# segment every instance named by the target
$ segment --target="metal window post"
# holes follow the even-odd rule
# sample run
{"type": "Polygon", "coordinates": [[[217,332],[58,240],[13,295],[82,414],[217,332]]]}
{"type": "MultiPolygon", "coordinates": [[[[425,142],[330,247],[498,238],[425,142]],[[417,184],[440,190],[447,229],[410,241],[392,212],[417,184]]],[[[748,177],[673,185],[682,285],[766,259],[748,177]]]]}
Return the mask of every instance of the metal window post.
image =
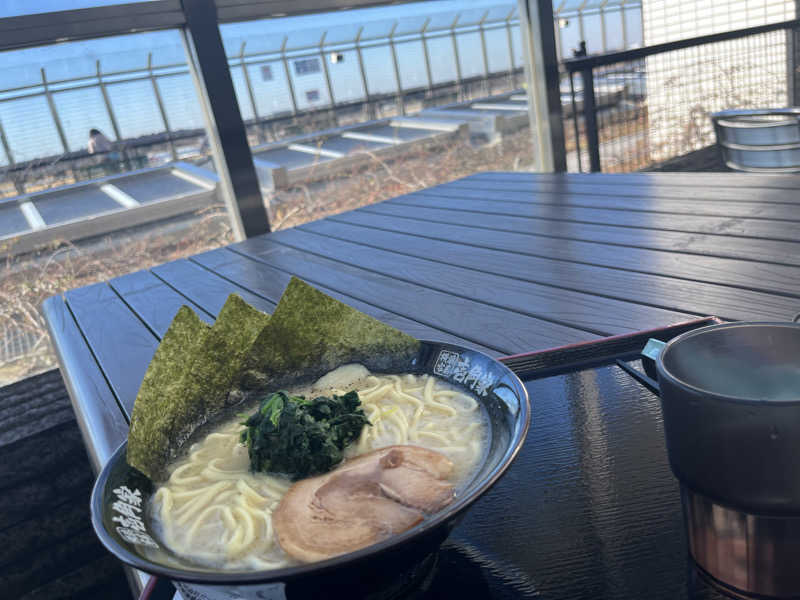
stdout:
{"type": "Polygon", "coordinates": [[[15,161],[10,147],[1,121],[0,122],[0,142],[2,145],[10,166],[15,166],[15,161]]]}
{"type": "Polygon", "coordinates": [[[422,27],[420,32],[423,49],[426,72],[428,84],[428,91],[432,96],[433,84],[432,75],[429,52],[426,35],[426,31],[430,23],[431,19],[427,18],[422,27]]]}
{"type": "Polygon", "coordinates": [[[450,27],[453,48],[456,78],[458,88],[458,92],[457,96],[459,101],[463,100],[464,95],[461,66],[460,61],[460,54],[458,48],[456,29],[460,16],[461,15],[456,15],[453,22],[450,27]]]}
{"type": "Polygon", "coordinates": [[[593,75],[593,69],[589,67],[581,71],[581,76],[583,87],[583,100],[584,122],[591,172],[600,172],[601,170],[599,139],[597,119],[596,102],[593,75]]]}
{"type": "Polygon", "coordinates": [[[371,100],[362,53],[360,42],[364,27],[360,26],[354,41],[354,44],[357,56],[360,76],[364,93],[365,101],[367,106],[368,118],[371,120],[375,119],[375,109],[371,100]]]}
{"type": "Polygon", "coordinates": [[[45,68],[43,66],[40,70],[43,88],[46,99],[64,152],[69,152],[69,148],[65,134],[50,90],[46,76],[45,68]]]}
{"type": "Polygon", "coordinates": [[[201,102],[210,144],[216,162],[222,196],[226,205],[234,235],[237,239],[270,232],[268,213],[262,195],[234,88],[218,25],[216,9],[213,0],[182,0],[187,25],[182,31],[191,74],[201,102]]]}
{"type": "Polygon", "coordinates": [[[324,50],[324,44],[327,34],[327,30],[322,33],[319,43],[319,51],[324,77],[329,98],[329,103],[331,115],[334,126],[338,127],[338,116],[336,112],[335,101],[332,84],[328,67],[324,50]]]}
{"type": "Polygon", "coordinates": [[[397,101],[401,116],[406,114],[404,98],[400,76],[398,60],[394,40],[394,35],[398,24],[396,20],[390,31],[388,38],[392,56],[393,65],[397,86],[397,101]]]}
{"type": "Polygon", "coordinates": [[[486,95],[491,95],[491,88],[489,82],[489,77],[490,73],[489,69],[487,48],[485,36],[484,23],[488,16],[489,11],[487,10],[478,23],[484,67],[484,82],[486,95]]]}
{"type": "Polygon", "coordinates": [[[560,82],[558,58],[556,53],[552,3],[533,0],[519,0],[520,25],[523,38],[531,130],[533,136],[535,169],[542,172],[566,172],[566,156],[560,92],[560,82]]]}
{"type": "Polygon", "coordinates": [[[505,20],[506,25],[508,49],[509,53],[509,60],[511,80],[511,85],[512,89],[516,89],[516,71],[511,23],[514,13],[516,9],[512,9],[509,13],[505,20]]]}
{"type": "Polygon", "coordinates": [[[121,141],[122,139],[121,133],[118,124],[106,87],[103,77],[100,60],[96,59],[96,73],[99,87],[114,133],[116,141],[121,141]]]}
{"type": "Polygon", "coordinates": [[[243,41],[240,47],[239,58],[242,71],[253,115],[253,121],[256,126],[256,130],[259,142],[264,142],[266,139],[263,128],[258,115],[257,107],[250,77],[247,66],[245,63],[245,50],[247,42],[243,41]]]}
{"type": "Polygon", "coordinates": [[[292,77],[290,71],[288,61],[286,54],[286,47],[288,40],[288,36],[285,34],[280,50],[280,52],[284,68],[292,105],[293,116],[297,116],[298,112],[298,108],[296,94],[292,77]]]}
{"type": "Polygon", "coordinates": [[[609,0],[603,0],[599,6],[599,11],[601,23],[601,34],[602,52],[605,53],[608,51],[607,46],[606,15],[605,12],[605,7],[608,1],[609,0]]]}
{"type": "Polygon", "coordinates": [[[626,18],[626,8],[625,6],[626,0],[621,0],[620,8],[621,18],[621,26],[623,46],[623,50],[628,49],[628,40],[626,18]]]}
{"type": "Polygon", "coordinates": [[[172,133],[164,104],[154,75],[152,69],[152,53],[148,51],[147,64],[147,69],[149,78],[151,82],[158,108],[163,121],[169,144],[171,157],[173,161],[177,161],[177,154],[172,133]]]}

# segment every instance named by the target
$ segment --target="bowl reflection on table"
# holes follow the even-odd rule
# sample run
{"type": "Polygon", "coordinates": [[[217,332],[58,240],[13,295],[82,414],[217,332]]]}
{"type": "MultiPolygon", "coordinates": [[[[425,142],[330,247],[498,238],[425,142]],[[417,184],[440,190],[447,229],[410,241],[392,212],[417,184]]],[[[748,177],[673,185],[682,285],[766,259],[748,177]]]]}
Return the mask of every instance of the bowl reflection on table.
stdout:
{"type": "Polygon", "coordinates": [[[102,543],[116,556],[129,566],[176,581],[184,595],[196,598],[238,598],[287,599],[318,596],[323,589],[326,597],[345,597],[374,599],[400,596],[417,586],[430,571],[434,554],[467,508],[495,483],[512,462],[524,440],[530,420],[530,407],[525,386],[505,365],[480,352],[446,343],[422,341],[419,353],[405,364],[399,364],[393,372],[434,375],[473,394],[486,410],[490,427],[488,455],[475,475],[450,505],[409,530],[362,549],[319,562],[271,570],[235,572],[209,569],[190,564],[162,549],[157,554],[147,548],[149,540],[158,545],[158,538],[144,510],[140,520],[130,523],[118,511],[121,494],[134,494],[144,507],[155,490],[153,482],[125,463],[125,443],[115,453],[103,469],[95,484],[91,504],[93,526],[102,543]]]}

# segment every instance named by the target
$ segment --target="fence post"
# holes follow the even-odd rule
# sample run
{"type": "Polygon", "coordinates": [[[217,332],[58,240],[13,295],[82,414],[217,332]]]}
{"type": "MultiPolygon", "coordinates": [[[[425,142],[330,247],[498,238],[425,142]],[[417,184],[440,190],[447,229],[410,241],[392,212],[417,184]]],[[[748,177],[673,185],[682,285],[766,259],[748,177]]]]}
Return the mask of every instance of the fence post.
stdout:
{"type": "Polygon", "coordinates": [[[433,85],[432,76],[429,53],[426,36],[425,34],[431,20],[429,16],[422,26],[420,34],[423,47],[424,59],[428,84],[429,95],[432,96],[433,90],[433,85]]]}
{"type": "Polygon", "coordinates": [[[365,70],[360,42],[364,27],[360,26],[354,41],[358,61],[360,76],[366,102],[369,120],[375,120],[375,109],[370,98],[370,94],[365,70]]]}
{"type": "Polygon", "coordinates": [[[323,33],[320,39],[319,46],[319,51],[325,80],[329,98],[330,110],[334,126],[338,127],[338,116],[336,112],[334,95],[331,80],[324,50],[324,41],[327,35],[327,30],[323,32],[323,33]]]}
{"type": "Polygon", "coordinates": [[[164,104],[159,91],[156,80],[152,70],[152,52],[148,52],[147,67],[148,75],[151,82],[155,97],[166,131],[169,144],[170,152],[173,161],[177,161],[177,154],[172,134],[164,104]]]}
{"type": "Polygon", "coordinates": [[[787,85],[787,100],[788,106],[795,106],[800,98],[800,88],[797,87],[800,83],[800,73],[797,72],[800,67],[800,62],[798,59],[798,31],[792,28],[786,30],[786,44],[787,50],[786,63],[787,85]]]}
{"type": "Polygon", "coordinates": [[[608,1],[609,0],[603,0],[598,7],[600,16],[601,24],[601,34],[602,52],[604,53],[608,52],[607,45],[606,17],[605,12],[605,7],[608,1]]]}
{"type": "Polygon", "coordinates": [[[488,55],[485,36],[484,23],[489,13],[488,9],[480,20],[478,24],[481,43],[481,47],[484,66],[484,82],[486,95],[491,95],[491,87],[489,81],[489,72],[488,55]]]}
{"type": "Polygon", "coordinates": [[[288,61],[286,54],[286,47],[288,40],[288,35],[285,35],[280,50],[281,56],[284,67],[291,99],[292,105],[293,116],[296,117],[298,113],[298,109],[296,95],[292,78],[289,68],[288,61]]]}
{"type": "Polygon", "coordinates": [[[9,166],[15,166],[15,161],[2,125],[2,123],[0,120],[0,142],[2,145],[9,163],[9,166]]]}
{"type": "Polygon", "coordinates": [[[599,140],[596,109],[596,103],[593,76],[593,69],[590,67],[581,71],[582,82],[583,86],[583,100],[584,124],[590,162],[590,172],[601,172],[599,140]]]}
{"type": "Polygon", "coordinates": [[[512,89],[517,89],[516,81],[517,81],[512,31],[511,24],[511,20],[516,9],[514,8],[509,13],[505,20],[506,24],[507,38],[508,47],[510,63],[511,85],[512,89]]]}
{"type": "Polygon", "coordinates": [[[571,70],[569,73],[571,101],[571,116],[573,124],[573,129],[575,146],[577,161],[578,172],[583,172],[582,159],[581,155],[580,134],[578,119],[578,112],[576,102],[576,97],[574,85],[574,74],[571,70]]]}
{"type": "Polygon", "coordinates": [[[117,141],[121,141],[122,138],[116,117],[113,111],[111,102],[106,89],[105,83],[103,80],[102,71],[99,58],[96,61],[96,72],[99,86],[110,121],[117,141]]]}
{"type": "Polygon", "coordinates": [[[623,46],[623,50],[628,49],[628,37],[626,19],[626,12],[625,8],[626,0],[621,0],[620,6],[621,22],[621,29],[623,46]]]}
{"type": "Polygon", "coordinates": [[[263,127],[258,114],[255,98],[247,66],[244,59],[245,53],[246,41],[243,41],[240,47],[240,51],[238,56],[247,90],[250,103],[253,114],[253,120],[256,127],[256,132],[260,143],[266,141],[266,137],[264,134],[263,127]]]}
{"type": "Polygon", "coordinates": [[[44,66],[40,70],[43,88],[46,99],[64,152],[69,152],[69,148],[63,128],[59,118],[53,98],[49,88],[44,66]]]}
{"type": "Polygon", "coordinates": [[[389,33],[389,41],[392,57],[393,65],[397,86],[397,100],[401,115],[406,115],[404,98],[400,76],[399,67],[394,40],[394,34],[398,24],[396,20],[389,33]]]}
{"type": "Polygon", "coordinates": [[[460,55],[457,42],[456,29],[460,16],[458,13],[450,27],[453,48],[456,76],[456,80],[458,88],[457,97],[458,102],[464,100],[464,94],[461,68],[460,61],[460,55]]]}

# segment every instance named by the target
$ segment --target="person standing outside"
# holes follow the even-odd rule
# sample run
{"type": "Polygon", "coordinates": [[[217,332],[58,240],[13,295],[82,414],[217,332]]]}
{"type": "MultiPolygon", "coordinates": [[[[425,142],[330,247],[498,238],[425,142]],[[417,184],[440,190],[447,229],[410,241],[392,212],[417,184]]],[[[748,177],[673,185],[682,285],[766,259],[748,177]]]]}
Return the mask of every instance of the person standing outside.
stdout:
{"type": "Polygon", "coordinates": [[[111,142],[97,129],[92,128],[89,133],[89,138],[87,146],[89,154],[109,153],[112,149],[111,142]]]}

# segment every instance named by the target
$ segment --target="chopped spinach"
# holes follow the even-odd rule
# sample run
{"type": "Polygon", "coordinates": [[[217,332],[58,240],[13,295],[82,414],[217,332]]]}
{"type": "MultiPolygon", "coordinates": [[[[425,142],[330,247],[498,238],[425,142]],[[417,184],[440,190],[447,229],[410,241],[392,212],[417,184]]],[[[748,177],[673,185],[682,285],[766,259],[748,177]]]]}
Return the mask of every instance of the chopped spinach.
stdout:
{"type": "Polygon", "coordinates": [[[359,437],[363,427],[370,424],[363,411],[357,392],[352,391],[342,396],[335,395],[331,398],[322,396],[309,400],[302,396],[291,396],[282,391],[270,394],[262,399],[258,410],[242,423],[247,428],[242,431],[240,441],[248,447],[251,472],[269,472],[287,474],[292,480],[327,472],[342,461],[344,448],[359,437]]]}

